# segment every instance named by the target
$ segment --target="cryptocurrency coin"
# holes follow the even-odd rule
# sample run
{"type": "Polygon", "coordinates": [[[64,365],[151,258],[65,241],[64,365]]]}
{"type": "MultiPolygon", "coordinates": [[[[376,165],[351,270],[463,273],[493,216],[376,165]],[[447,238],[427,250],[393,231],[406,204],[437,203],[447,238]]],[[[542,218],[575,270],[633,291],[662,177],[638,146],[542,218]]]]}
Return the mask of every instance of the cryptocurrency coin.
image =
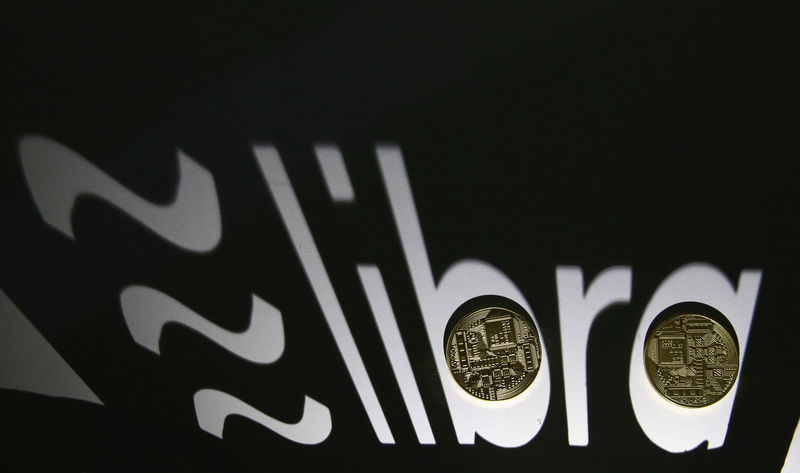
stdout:
{"type": "Polygon", "coordinates": [[[737,345],[731,335],[721,324],[710,318],[699,314],[685,313],[670,316],[658,322],[653,330],[652,326],[645,345],[645,368],[652,385],[665,398],[679,405],[689,407],[705,407],[721,399],[731,388],[738,374],[739,360],[737,345]]]}
{"type": "Polygon", "coordinates": [[[538,372],[541,360],[541,352],[539,336],[532,321],[508,309],[500,307],[487,307],[472,312],[456,321],[448,335],[445,348],[451,374],[459,385],[470,394],[483,400],[498,401],[508,399],[520,394],[532,383],[538,372]]]}

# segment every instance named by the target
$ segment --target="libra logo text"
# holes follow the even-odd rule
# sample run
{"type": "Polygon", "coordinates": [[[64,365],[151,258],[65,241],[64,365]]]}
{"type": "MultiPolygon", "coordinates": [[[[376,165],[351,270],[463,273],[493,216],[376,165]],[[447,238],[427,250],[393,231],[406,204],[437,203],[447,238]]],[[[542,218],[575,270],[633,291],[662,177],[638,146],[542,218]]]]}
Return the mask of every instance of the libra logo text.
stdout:
{"type": "MultiPolygon", "coordinates": [[[[375,155],[432,351],[458,443],[474,444],[476,434],[498,447],[519,447],[531,441],[542,427],[549,406],[551,381],[548,351],[542,336],[540,369],[532,384],[520,394],[505,401],[487,401],[468,395],[449,374],[448,361],[441,344],[450,316],[468,300],[487,295],[500,296],[517,304],[529,313],[540,334],[535,312],[511,278],[487,262],[469,259],[454,262],[438,280],[434,278],[401,149],[395,145],[377,145],[375,155]]],[[[71,215],[77,196],[89,194],[107,202],[170,243],[191,252],[210,252],[221,240],[222,228],[215,181],[211,172],[178,150],[179,175],[175,200],[167,206],[156,205],[136,195],[77,152],[44,136],[25,136],[18,143],[25,178],[42,219],[54,229],[73,239],[71,215]]],[[[738,378],[726,396],[710,406],[689,409],[667,401],[654,390],[646,376],[643,349],[649,327],[659,314],[675,304],[690,302],[704,304],[724,315],[739,341],[739,367],[743,362],[761,279],[760,269],[742,269],[734,282],[710,263],[696,262],[678,268],[666,275],[646,304],[631,347],[628,390],[635,416],[643,432],[653,443],[670,452],[685,452],[707,440],[709,449],[723,446],[737,389],[738,378]]],[[[253,145],[253,156],[314,294],[378,441],[390,445],[395,441],[281,157],[277,149],[269,145],[253,145]]],[[[609,267],[587,282],[580,266],[556,266],[555,271],[569,445],[589,445],[586,369],[587,342],[594,318],[610,305],[630,303],[633,268],[625,266],[609,267]]],[[[176,323],[201,334],[237,356],[254,363],[269,364],[279,361],[284,347],[284,333],[280,310],[254,294],[250,326],[244,332],[232,332],[215,325],[158,288],[130,285],[119,293],[121,311],[133,341],[146,349],[159,354],[159,337],[165,323],[176,323]]],[[[213,389],[199,389],[193,399],[199,428],[222,439],[225,420],[229,415],[244,416],[292,442],[311,445],[325,441],[333,427],[328,406],[306,395],[301,421],[289,425],[257,409],[232,394],[213,389]]],[[[419,443],[436,443],[400,334],[379,266],[361,263],[356,269],[362,284],[419,443]]],[[[356,199],[342,154],[335,145],[320,145],[313,148],[333,205],[350,204],[356,199]]]]}

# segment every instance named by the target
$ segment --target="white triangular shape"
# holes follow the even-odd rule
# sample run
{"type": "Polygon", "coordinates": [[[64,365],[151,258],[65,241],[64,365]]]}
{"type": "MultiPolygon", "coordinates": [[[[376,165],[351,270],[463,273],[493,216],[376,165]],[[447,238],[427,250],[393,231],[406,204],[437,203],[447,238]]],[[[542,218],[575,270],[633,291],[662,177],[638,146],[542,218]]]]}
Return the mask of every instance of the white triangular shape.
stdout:
{"type": "Polygon", "coordinates": [[[36,393],[51,396],[82,400],[103,405],[100,400],[8,297],[0,288],[0,389],[10,389],[36,393]]]}

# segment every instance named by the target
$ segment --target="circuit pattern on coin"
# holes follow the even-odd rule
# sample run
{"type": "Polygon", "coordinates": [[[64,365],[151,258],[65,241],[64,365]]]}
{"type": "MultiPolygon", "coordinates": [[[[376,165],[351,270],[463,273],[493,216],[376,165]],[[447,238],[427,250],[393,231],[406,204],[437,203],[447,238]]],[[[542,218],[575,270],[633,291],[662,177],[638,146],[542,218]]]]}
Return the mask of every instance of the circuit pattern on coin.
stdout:
{"type": "Polygon", "coordinates": [[[538,333],[531,321],[510,310],[499,307],[488,307],[473,312],[458,320],[450,331],[445,347],[451,373],[458,384],[471,395],[484,400],[498,401],[508,399],[521,393],[531,384],[538,372],[541,360],[541,348],[538,333]]]}
{"type": "Polygon", "coordinates": [[[738,374],[739,360],[737,347],[732,337],[724,327],[710,318],[696,314],[682,314],[672,316],[660,322],[648,337],[645,348],[645,366],[651,383],[662,396],[678,405],[690,407],[702,407],[707,406],[721,399],[731,388],[738,374]]]}

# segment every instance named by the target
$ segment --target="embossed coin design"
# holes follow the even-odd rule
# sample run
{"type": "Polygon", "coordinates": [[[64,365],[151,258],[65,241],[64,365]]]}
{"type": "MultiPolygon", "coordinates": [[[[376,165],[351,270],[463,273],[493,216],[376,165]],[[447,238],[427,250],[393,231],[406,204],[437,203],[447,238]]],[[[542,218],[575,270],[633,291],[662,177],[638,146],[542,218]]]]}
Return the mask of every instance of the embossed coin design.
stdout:
{"type": "Polygon", "coordinates": [[[484,400],[497,401],[508,399],[520,394],[532,383],[538,372],[541,359],[541,351],[539,337],[533,322],[510,310],[500,307],[487,307],[472,312],[458,320],[449,332],[445,348],[451,373],[458,384],[471,395],[484,400]]]}
{"type": "Polygon", "coordinates": [[[737,346],[730,333],[719,323],[705,316],[696,314],[678,314],[666,318],[650,331],[645,347],[645,367],[652,385],[665,398],[679,405],[689,407],[704,407],[714,403],[727,394],[737,377],[739,366],[739,358],[737,346]]]}

